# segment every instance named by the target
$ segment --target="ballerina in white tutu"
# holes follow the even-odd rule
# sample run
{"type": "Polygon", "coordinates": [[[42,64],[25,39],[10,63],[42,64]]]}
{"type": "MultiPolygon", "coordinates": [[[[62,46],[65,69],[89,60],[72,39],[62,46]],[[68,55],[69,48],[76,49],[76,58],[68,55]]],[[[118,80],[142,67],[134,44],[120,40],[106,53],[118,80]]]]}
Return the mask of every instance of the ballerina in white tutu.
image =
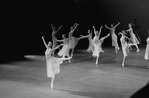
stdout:
{"type": "Polygon", "coordinates": [[[73,36],[73,33],[76,28],[79,24],[75,23],[74,26],[71,26],[69,34],[69,49],[71,52],[70,51],[70,56],[73,57],[73,54],[74,50],[78,43],[80,39],[83,39],[88,37],[88,35],[86,36],[80,35],[82,36],[78,38],[73,36]]]}
{"type": "MultiPolygon", "coordinates": [[[[62,37],[64,39],[60,40],[56,40],[59,42],[63,42],[63,47],[62,48],[58,53],[58,55],[63,57],[64,59],[67,55],[68,58],[70,57],[69,52],[69,38],[66,38],[65,34],[63,34],[62,37]]],[[[71,62],[70,59],[69,60],[69,62],[71,62]]]]}
{"type": "Polygon", "coordinates": [[[128,25],[129,29],[125,31],[129,32],[131,38],[130,49],[131,47],[131,46],[135,46],[137,48],[137,52],[139,52],[140,51],[138,45],[139,44],[141,43],[139,41],[133,32],[132,25],[129,23],[128,25]]]}
{"type": "Polygon", "coordinates": [[[117,41],[118,41],[117,38],[117,34],[116,36],[115,31],[116,27],[121,23],[119,21],[114,27],[114,24],[111,24],[111,27],[108,27],[106,24],[105,27],[110,30],[112,39],[112,46],[116,47],[115,48],[115,50],[116,54],[119,50],[120,49],[117,41]]]}
{"type": "Polygon", "coordinates": [[[132,39],[130,39],[126,36],[125,35],[126,33],[123,29],[121,33],[120,31],[118,35],[122,34],[121,35],[121,39],[120,37],[121,44],[123,55],[122,67],[124,67],[125,59],[128,55],[129,53],[129,45],[130,47],[129,43],[127,43],[126,39],[130,40],[132,39]]]}
{"type": "Polygon", "coordinates": [[[46,64],[47,76],[49,78],[51,78],[51,89],[53,89],[53,84],[55,77],[55,75],[60,73],[60,64],[62,64],[64,59],[65,60],[71,59],[71,57],[69,58],[61,58],[53,57],[52,55],[52,51],[59,48],[61,45],[64,45],[62,44],[54,48],[50,48],[52,47],[52,43],[50,41],[47,45],[43,36],[42,38],[43,42],[46,47],[45,56],[46,60],[46,64]]]}
{"type": "MultiPolygon", "coordinates": [[[[59,30],[62,26],[62,24],[56,31],[56,29],[51,23],[52,33],[52,41],[53,43],[52,48],[55,48],[58,44],[56,40],[56,35],[59,30]]],[[[55,50],[53,50],[52,54],[54,57],[55,51],[55,50]]]]}
{"type": "Polygon", "coordinates": [[[87,51],[89,52],[93,52],[94,48],[93,43],[92,33],[91,30],[88,30],[88,37],[89,45],[87,51]]]}
{"type": "MultiPolygon", "coordinates": [[[[144,58],[145,60],[149,60],[149,29],[148,31],[148,38],[146,40],[146,44],[147,42],[145,53],[144,58]]],[[[149,64],[148,67],[149,69],[149,64]]]]}
{"type": "Polygon", "coordinates": [[[94,50],[92,56],[96,57],[96,64],[97,66],[98,62],[100,52],[104,52],[102,49],[102,44],[106,38],[110,35],[110,33],[104,37],[102,37],[102,38],[95,41],[94,46],[94,50]]]}
{"type": "MultiPolygon", "coordinates": [[[[94,37],[93,42],[94,48],[92,56],[96,57],[96,64],[97,66],[100,52],[104,52],[102,49],[102,44],[106,38],[110,35],[110,33],[104,37],[103,37],[99,39],[99,35],[98,34],[97,36],[97,31],[94,37]]],[[[100,28],[99,34],[101,33],[102,25],[100,28]]]]}

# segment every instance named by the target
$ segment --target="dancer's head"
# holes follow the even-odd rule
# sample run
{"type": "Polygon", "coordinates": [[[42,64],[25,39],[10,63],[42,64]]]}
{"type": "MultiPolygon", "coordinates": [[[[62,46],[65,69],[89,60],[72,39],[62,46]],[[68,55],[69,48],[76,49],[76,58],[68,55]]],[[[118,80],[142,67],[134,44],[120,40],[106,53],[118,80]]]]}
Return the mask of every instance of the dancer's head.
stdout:
{"type": "Polygon", "coordinates": [[[87,33],[90,34],[91,32],[89,29],[87,33]]]}
{"type": "Polygon", "coordinates": [[[129,22],[128,27],[132,27],[132,24],[130,23],[129,22]]]}
{"type": "Polygon", "coordinates": [[[62,34],[62,38],[66,38],[66,34],[62,34]]]}
{"type": "Polygon", "coordinates": [[[112,29],[114,27],[114,23],[112,23],[111,25],[112,29]]]}
{"type": "Polygon", "coordinates": [[[48,44],[49,49],[52,45],[52,43],[50,41],[48,44]]]}
{"type": "Polygon", "coordinates": [[[122,34],[125,35],[126,34],[125,30],[122,30],[122,34]]]}

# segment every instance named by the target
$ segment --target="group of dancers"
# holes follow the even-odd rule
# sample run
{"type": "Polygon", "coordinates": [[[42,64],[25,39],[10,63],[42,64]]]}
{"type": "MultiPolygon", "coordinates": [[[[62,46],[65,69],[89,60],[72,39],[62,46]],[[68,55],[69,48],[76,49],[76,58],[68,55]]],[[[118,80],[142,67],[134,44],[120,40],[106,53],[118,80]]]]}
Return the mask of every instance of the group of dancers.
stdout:
{"type": "MultiPolygon", "coordinates": [[[[121,23],[119,21],[116,25],[112,24],[111,23],[111,27],[108,27],[106,24],[105,27],[110,30],[110,34],[109,32],[106,36],[100,38],[101,33],[103,26],[101,26],[99,30],[100,31],[96,30],[95,26],[93,26],[93,32],[92,30],[88,30],[87,35],[81,35],[78,38],[73,36],[73,34],[75,30],[79,24],[75,23],[72,27],[71,25],[70,31],[68,35],[68,38],[66,38],[66,34],[62,34],[62,38],[64,39],[58,40],[56,37],[57,32],[59,31],[62,26],[60,26],[56,31],[56,28],[52,25],[51,24],[52,30],[52,39],[53,43],[51,42],[50,41],[47,45],[46,43],[43,35],[42,38],[42,39],[46,48],[45,55],[46,61],[47,77],[51,78],[51,89],[53,89],[53,84],[55,77],[56,74],[60,73],[60,64],[62,64],[64,60],[68,60],[71,64],[71,58],[72,60],[74,50],[78,43],[80,39],[88,38],[89,42],[89,45],[87,50],[88,52],[92,52],[92,56],[95,57],[96,57],[96,64],[97,66],[100,52],[104,52],[102,48],[102,44],[106,38],[110,36],[111,33],[112,44],[115,48],[115,51],[117,54],[120,48],[118,44],[118,38],[115,32],[116,27],[121,23]],[[56,54],[60,57],[56,57],[55,54],[55,50],[57,49],[60,48],[59,52],[56,54]],[[59,46],[57,43],[57,42],[62,42],[59,46]],[[62,47],[62,48],[59,47],[63,46],[62,47]],[[94,38],[93,36],[94,33],[94,38]]],[[[130,22],[128,25],[129,29],[127,30],[123,30],[117,34],[122,36],[120,38],[120,39],[123,55],[122,67],[124,67],[125,58],[127,57],[129,53],[132,48],[132,46],[135,46],[137,48],[137,52],[139,52],[140,51],[138,45],[138,44],[141,44],[133,32],[132,24],[130,22]],[[130,38],[126,36],[126,32],[129,32],[130,36],[130,38]]],[[[145,58],[147,61],[149,58],[149,45],[147,45],[147,46],[144,59],[145,58]]],[[[147,40],[149,44],[149,37],[147,40]]]]}

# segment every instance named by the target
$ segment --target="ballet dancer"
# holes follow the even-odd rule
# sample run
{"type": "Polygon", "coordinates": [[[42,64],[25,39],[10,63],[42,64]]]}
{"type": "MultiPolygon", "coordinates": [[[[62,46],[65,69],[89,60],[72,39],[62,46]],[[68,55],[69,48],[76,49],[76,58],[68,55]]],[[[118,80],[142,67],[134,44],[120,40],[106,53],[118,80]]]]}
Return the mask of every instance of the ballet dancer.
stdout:
{"type": "Polygon", "coordinates": [[[119,21],[114,27],[114,24],[111,24],[111,27],[108,27],[106,24],[105,27],[110,30],[112,39],[112,46],[115,46],[115,52],[117,53],[119,50],[120,49],[117,41],[118,41],[117,38],[117,34],[116,36],[115,31],[116,27],[121,23],[119,21]]]}
{"type": "Polygon", "coordinates": [[[119,32],[118,35],[122,35],[121,36],[120,40],[122,49],[123,55],[122,67],[124,67],[125,59],[128,55],[129,53],[129,45],[130,47],[129,43],[127,43],[126,39],[131,40],[131,39],[124,35],[127,33],[123,30],[121,31],[123,32],[119,32]]]}
{"type": "Polygon", "coordinates": [[[60,73],[60,64],[62,64],[64,60],[72,59],[70,58],[72,57],[68,58],[59,58],[52,56],[52,51],[56,50],[57,49],[62,45],[64,44],[61,44],[54,48],[50,48],[52,47],[52,43],[50,41],[47,45],[44,38],[42,35],[42,39],[44,44],[46,48],[45,54],[46,62],[47,77],[50,78],[51,78],[51,84],[50,85],[52,90],[53,88],[53,84],[55,77],[55,75],[60,73]]]}
{"type": "Polygon", "coordinates": [[[92,56],[96,57],[96,64],[97,66],[98,62],[100,52],[104,52],[102,49],[102,44],[106,38],[111,34],[109,32],[109,34],[104,37],[103,37],[100,39],[96,39],[94,43],[94,48],[92,56]]]}
{"type": "MultiPolygon", "coordinates": [[[[70,57],[69,52],[69,38],[66,38],[66,34],[62,34],[62,38],[64,38],[62,40],[58,40],[58,39],[55,41],[62,42],[63,42],[63,47],[62,48],[58,53],[58,55],[63,57],[64,59],[67,55],[68,58],[70,57]]],[[[69,64],[71,62],[70,59],[69,60],[69,64]]]]}
{"type": "Polygon", "coordinates": [[[87,51],[89,52],[93,52],[94,48],[93,43],[92,33],[91,30],[88,30],[88,37],[89,45],[87,51]]]}
{"type": "MultiPolygon", "coordinates": [[[[146,40],[147,43],[145,53],[144,58],[145,60],[149,60],[149,29],[148,32],[148,38],[146,40]]],[[[149,69],[149,64],[148,67],[149,69]]]]}
{"type": "Polygon", "coordinates": [[[131,22],[133,30],[135,35],[139,41],[140,43],[141,44],[142,44],[141,40],[138,34],[139,30],[140,32],[140,27],[137,21],[137,19],[134,19],[132,23],[131,22]]]}
{"type": "Polygon", "coordinates": [[[72,36],[74,37],[70,37],[69,40],[69,50],[70,52],[71,50],[70,55],[72,58],[73,54],[75,48],[80,40],[88,37],[88,35],[84,36],[85,35],[79,35],[82,37],[77,37],[79,38],[72,36]]]}
{"type": "Polygon", "coordinates": [[[77,45],[79,40],[82,39],[89,37],[87,36],[89,35],[85,36],[81,35],[81,37],[77,38],[73,36],[73,33],[75,29],[76,29],[79,24],[75,23],[74,26],[71,26],[69,34],[69,49],[71,52],[70,51],[70,56],[73,57],[73,53],[75,48],[77,45]]]}
{"type": "MultiPolygon", "coordinates": [[[[56,31],[56,29],[51,23],[52,33],[52,41],[53,43],[52,48],[54,48],[58,45],[56,39],[56,35],[58,31],[59,31],[62,26],[62,24],[56,31]]],[[[55,50],[53,50],[52,54],[54,57],[55,51],[55,50]]]]}
{"type": "Polygon", "coordinates": [[[125,31],[129,32],[131,38],[130,49],[131,47],[131,46],[135,46],[137,48],[137,52],[139,52],[140,51],[138,45],[136,44],[140,44],[138,39],[136,37],[134,33],[133,34],[132,24],[130,22],[128,25],[129,29],[125,31]]]}

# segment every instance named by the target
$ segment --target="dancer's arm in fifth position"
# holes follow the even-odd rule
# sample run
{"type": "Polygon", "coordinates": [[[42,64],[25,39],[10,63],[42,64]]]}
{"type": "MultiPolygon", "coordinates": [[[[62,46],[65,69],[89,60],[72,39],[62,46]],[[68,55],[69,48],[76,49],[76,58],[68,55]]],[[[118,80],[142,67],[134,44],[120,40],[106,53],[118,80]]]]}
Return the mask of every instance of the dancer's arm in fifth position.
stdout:
{"type": "Polygon", "coordinates": [[[99,31],[98,34],[98,39],[99,39],[101,32],[101,31],[103,27],[104,26],[101,26],[99,31]]]}
{"type": "Polygon", "coordinates": [[[105,26],[106,28],[110,30],[113,29],[111,28],[106,25],[105,26]]]}
{"type": "Polygon", "coordinates": [[[42,36],[42,39],[44,44],[47,49],[48,47],[48,46],[45,41],[44,36],[42,36]]]}
{"type": "Polygon", "coordinates": [[[113,27],[115,28],[121,23],[119,22],[113,27]]]}
{"type": "Polygon", "coordinates": [[[57,49],[64,44],[59,44],[61,45],[56,46],[58,47],[52,48],[52,50],[56,50],[57,49]]]}

